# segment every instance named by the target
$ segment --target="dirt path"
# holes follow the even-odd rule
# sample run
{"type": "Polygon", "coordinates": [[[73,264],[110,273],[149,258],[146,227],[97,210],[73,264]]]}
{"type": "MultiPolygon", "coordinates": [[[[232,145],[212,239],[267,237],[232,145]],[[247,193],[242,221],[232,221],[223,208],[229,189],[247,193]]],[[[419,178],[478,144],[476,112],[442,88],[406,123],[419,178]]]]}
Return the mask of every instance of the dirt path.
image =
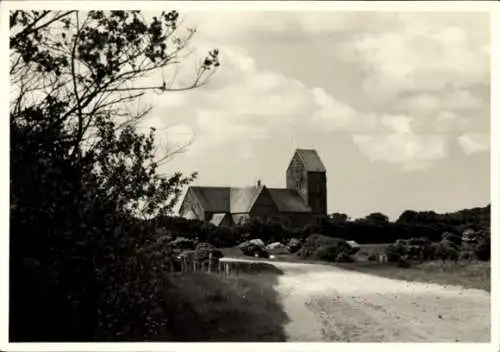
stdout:
{"type": "Polygon", "coordinates": [[[280,278],[277,288],[282,300],[283,307],[290,319],[286,327],[286,333],[289,341],[314,342],[349,342],[490,342],[490,294],[484,291],[463,289],[456,287],[446,287],[438,285],[399,281],[341,269],[326,265],[276,262],[269,262],[285,272],[280,278]]]}

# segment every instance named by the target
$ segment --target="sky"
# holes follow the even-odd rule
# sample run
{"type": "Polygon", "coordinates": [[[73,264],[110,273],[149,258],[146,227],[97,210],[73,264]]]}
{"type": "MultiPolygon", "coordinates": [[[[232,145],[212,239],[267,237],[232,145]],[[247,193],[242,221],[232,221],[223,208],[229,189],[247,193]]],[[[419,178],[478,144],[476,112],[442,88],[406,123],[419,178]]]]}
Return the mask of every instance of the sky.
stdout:
{"type": "Polygon", "coordinates": [[[490,202],[490,102],[489,15],[485,13],[289,11],[285,12],[182,12],[185,26],[196,27],[197,32],[191,43],[194,51],[189,60],[199,59],[210,49],[219,48],[221,66],[206,86],[190,91],[151,96],[152,112],[141,124],[158,127],[158,144],[191,142],[187,150],[161,167],[164,174],[180,171],[184,173],[199,172],[194,186],[252,186],[259,180],[268,187],[285,187],[285,171],[296,148],[316,149],[327,169],[328,213],[343,212],[355,219],[373,212],[382,212],[394,220],[406,209],[445,212],[486,205],[490,202]]]}

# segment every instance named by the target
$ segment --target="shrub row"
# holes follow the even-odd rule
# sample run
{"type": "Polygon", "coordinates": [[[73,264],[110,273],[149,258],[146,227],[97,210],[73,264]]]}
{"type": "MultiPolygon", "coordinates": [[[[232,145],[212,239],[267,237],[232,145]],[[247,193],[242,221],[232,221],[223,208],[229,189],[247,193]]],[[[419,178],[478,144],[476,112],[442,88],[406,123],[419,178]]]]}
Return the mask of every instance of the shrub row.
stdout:
{"type": "Polygon", "coordinates": [[[187,220],[182,218],[170,217],[155,220],[160,232],[169,233],[188,238],[211,243],[218,247],[232,247],[249,240],[258,238],[263,240],[266,244],[274,242],[286,243],[293,238],[304,240],[312,234],[320,234],[330,237],[356,241],[361,244],[368,243],[372,244],[393,243],[399,239],[426,238],[432,242],[439,242],[443,233],[448,233],[458,235],[468,226],[479,229],[488,230],[487,226],[478,227],[475,223],[457,225],[452,222],[448,223],[444,221],[432,223],[388,222],[348,221],[341,223],[337,223],[327,220],[319,225],[310,225],[294,228],[287,227],[274,221],[264,221],[257,219],[253,219],[247,224],[228,227],[219,227],[197,220],[187,220]]]}

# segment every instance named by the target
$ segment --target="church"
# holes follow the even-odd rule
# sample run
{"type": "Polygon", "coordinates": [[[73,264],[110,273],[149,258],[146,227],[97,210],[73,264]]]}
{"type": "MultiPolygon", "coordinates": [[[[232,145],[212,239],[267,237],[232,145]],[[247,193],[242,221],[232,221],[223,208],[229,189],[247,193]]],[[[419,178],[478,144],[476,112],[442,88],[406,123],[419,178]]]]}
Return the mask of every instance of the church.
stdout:
{"type": "Polygon", "coordinates": [[[272,219],[290,226],[301,226],[312,223],[316,223],[327,216],[327,189],[326,170],[316,150],[302,149],[297,149],[294,154],[286,171],[286,188],[268,188],[259,181],[254,186],[244,187],[189,187],[179,210],[180,216],[189,219],[197,219],[209,222],[217,226],[230,226],[236,224],[242,224],[250,218],[272,219]]]}

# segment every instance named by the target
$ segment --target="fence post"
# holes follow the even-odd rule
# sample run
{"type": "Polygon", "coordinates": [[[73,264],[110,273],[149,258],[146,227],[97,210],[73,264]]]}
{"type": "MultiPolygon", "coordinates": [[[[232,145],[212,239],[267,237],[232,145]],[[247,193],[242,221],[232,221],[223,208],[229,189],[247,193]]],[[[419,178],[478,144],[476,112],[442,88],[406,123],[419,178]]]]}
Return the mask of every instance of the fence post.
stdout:
{"type": "Polygon", "coordinates": [[[182,259],[182,270],[180,270],[184,273],[187,272],[187,259],[188,258],[184,257],[182,259]]]}
{"type": "Polygon", "coordinates": [[[212,254],[210,251],[208,259],[208,273],[210,274],[212,271],[212,254]]]}

